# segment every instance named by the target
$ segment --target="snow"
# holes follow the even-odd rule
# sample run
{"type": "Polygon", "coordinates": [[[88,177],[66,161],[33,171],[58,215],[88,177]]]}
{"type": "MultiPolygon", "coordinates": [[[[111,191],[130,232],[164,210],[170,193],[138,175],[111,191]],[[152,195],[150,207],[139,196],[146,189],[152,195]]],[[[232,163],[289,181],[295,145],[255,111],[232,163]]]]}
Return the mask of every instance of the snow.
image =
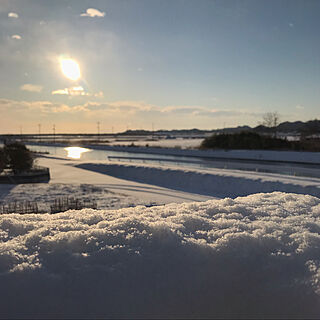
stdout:
{"type": "Polygon", "coordinates": [[[254,172],[247,172],[236,170],[210,169],[184,169],[180,167],[165,167],[160,165],[120,163],[93,161],[88,163],[84,162],[79,162],[72,164],[76,167],[123,179],[154,185],[181,191],[209,196],[221,198],[242,196],[254,193],[279,191],[313,195],[314,196],[320,197],[320,179],[316,178],[296,177],[277,174],[254,172]]]}
{"type": "Polygon", "coordinates": [[[86,199],[96,201],[98,209],[116,209],[136,206],[141,205],[151,206],[156,204],[177,203],[192,201],[204,201],[215,197],[183,192],[147,184],[135,182],[117,178],[103,174],[78,168],[73,166],[82,162],[80,161],[74,161],[53,157],[37,159],[37,164],[50,168],[50,174],[51,178],[49,183],[24,184],[16,185],[0,185],[0,203],[6,203],[30,201],[37,201],[40,212],[49,212],[50,206],[54,199],[65,197],[71,197],[84,200],[86,199]]]}
{"type": "Polygon", "coordinates": [[[0,318],[280,318],[320,318],[320,179],[266,173],[216,169],[187,169],[179,167],[164,167],[160,165],[71,160],[48,156],[38,160],[38,164],[50,167],[51,183],[16,185],[0,185],[0,200],[5,202],[30,200],[41,202],[45,213],[51,200],[58,197],[69,196],[97,201],[99,210],[88,209],[74,210],[56,214],[0,214],[0,318]],[[208,200],[217,197],[226,199],[208,200]]]}
{"type": "Polygon", "coordinates": [[[85,183],[36,183],[34,184],[4,185],[0,185],[0,203],[27,202],[25,201],[37,202],[38,206],[39,212],[50,212],[50,204],[53,204],[54,199],[59,199],[69,197],[82,200],[82,201],[94,199],[97,204],[97,208],[102,209],[117,209],[127,207],[132,207],[138,205],[151,205],[156,203],[140,200],[139,199],[120,192],[111,191],[106,185],[96,185],[85,183]]]}
{"type": "Polygon", "coordinates": [[[206,202],[174,204],[148,208],[142,206],[117,210],[92,210],[70,211],[53,215],[21,215],[13,214],[0,216],[0,312],[2,318],[177,318],[251,317],[255,318],[296,317],[320,318],[320,199],[311,196],[276,192],[229,199],[211,200],[206,202]]]}

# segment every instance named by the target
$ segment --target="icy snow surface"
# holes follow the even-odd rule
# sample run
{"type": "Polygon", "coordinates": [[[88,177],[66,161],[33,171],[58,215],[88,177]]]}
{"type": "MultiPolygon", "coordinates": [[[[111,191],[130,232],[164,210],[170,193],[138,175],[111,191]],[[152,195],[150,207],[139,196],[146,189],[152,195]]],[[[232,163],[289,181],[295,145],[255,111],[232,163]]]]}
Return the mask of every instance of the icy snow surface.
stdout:
{"type": "Polygon", "coordinates": [[[313,178],[289,176],[279,174],[252,172],[245,172],[237,170],[209,169],[184,169],[180,167],[164,167],[160,165],[144,164],[117,163],[109,162],[93,161],[89,163],[84,162],[80,163],[69,163],[75,167],[105,174],[106,175],[128,180],[155,185],[176,190],[221,198],[243,196],[254,193],[279,191],[313,195],[314,196],[320,197],[320,178],[313,178]]]}
{"type": "Polygon", "coordinates": [[[42,318],[55,317],[116,318],[211,317],[311,317],[320,318],[320,199],[306,195],[277,193],[257,194],[235,199],[212,200],[205,202],[174,204],[149,208],[140,206],[126,209],[98,211],[87,209],[50,215],[19,215],[13,214],[0,216],[0,314],[1,318],[16,317],[42,318]]]}

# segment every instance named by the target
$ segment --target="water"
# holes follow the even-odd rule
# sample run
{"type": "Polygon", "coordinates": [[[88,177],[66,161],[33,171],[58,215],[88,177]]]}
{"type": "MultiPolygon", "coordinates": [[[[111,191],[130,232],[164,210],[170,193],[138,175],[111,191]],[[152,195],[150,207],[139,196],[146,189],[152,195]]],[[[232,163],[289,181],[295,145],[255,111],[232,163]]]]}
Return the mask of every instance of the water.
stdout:
{"type": "Polygon", "coordinates": [[[108,157],[127,157],[140,158],[142,157],[146,159],[155,158],[162,160],[169,160],[178,162],[183,161],[193,160],[197,162],[201,162],[201,159],[197,158],[177,156],[164,155],[158,154],[157,155],[153,154],[140,153],[122,152],[106,150],[102,150],[90,149],[78,147],[63,147],[36,145],[26,145],[28,149],[33,150],[31,151],[47,152],[51,155],[60,157],[76,159],[85,160],[108,160],[108,157]]]}

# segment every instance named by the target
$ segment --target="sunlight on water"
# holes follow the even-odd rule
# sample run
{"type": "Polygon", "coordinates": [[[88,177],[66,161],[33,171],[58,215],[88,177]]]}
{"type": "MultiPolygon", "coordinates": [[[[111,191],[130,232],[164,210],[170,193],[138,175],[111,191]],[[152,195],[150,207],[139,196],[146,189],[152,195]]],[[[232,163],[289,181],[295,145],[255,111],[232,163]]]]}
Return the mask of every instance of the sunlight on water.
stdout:
{"type": "Polygon", "coordinates": [[[67,157],[75,159],[80,159],[82,154],[87,152],[91,151],[90,149],[79,147],[68,147],[63,149],[66,150],[68,154],[67,153],[67,157]]]}

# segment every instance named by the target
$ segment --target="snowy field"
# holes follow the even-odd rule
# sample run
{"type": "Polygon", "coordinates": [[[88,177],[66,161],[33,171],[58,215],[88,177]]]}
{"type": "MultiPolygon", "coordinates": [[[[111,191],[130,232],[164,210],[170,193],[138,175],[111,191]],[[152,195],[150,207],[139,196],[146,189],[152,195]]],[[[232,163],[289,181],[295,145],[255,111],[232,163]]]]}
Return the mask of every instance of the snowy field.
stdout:
{"type": "Polygon", "coordinates": [[[94,210],[70,211],[53,215],[3,215],[0,221],[0,313],[2,318],[178,318],[212,318],[216,317],[253,318],[320,318],[320,199],[311,196],[280,193],[266,194],[258,194],[236,199],[212,200],[206,202],[175,204],[150,208],[140,207],[115,210],[94,210]]]}
{"type": "Polygon", "coordinates": [[[106,175],[98,172],[81,169],[76,167],[82,161],[74,161],[52,157],[38,158],[37,164],[50,168],[50,172],[51,178],[49,183],[24,184],[16,185],[0,185],[0,202],[4,203],[30,201],[37,201],[40,211],[47,212],[54,199],[65,197],[71,197],[96,201],[99,209],[116,209],[144,205],[148,206],[193,201],[204,201],[215,197],[190,193],[138,182],[123,179],[106,175]]]}
{"type": "Polygon", "coordinates": [[[313,178],[289,176],[277,174],[254,172],[246,172],[237,170],[209,169],[187,169],[176,166],[166,167],[161,165],[120,163],[95,161],[91,162],[75,162],[71,165],[91,171],[98,172],[106,175],[128,180],[140,182],[186,192],[221,198],[242,196],[260,192],[271,192],[276,191],[291,192],[303,194],[307,194],[320,197],[320,178],[313,178]]]}
{"type": "Polygon", "coordinates": [[[193,169],[174,166],[167,167],[155,164],[137,164],[109,161],[88,161],[64,159],[49,156],[38,159],[38,164],[50,168],[51,179],[50,183],[13,185],[0,185],[0,202],[5,203],[17,201],[37,201],[41,212],[48,212],[50,205],[55,198],[70,197],[97,201],[98,209],[117,209],[142,205],[148,206],[193,201],[205,201],[209,199],[229,197],[233,198],[260,192],[269,192],[278,191],[312,195],[320,198],[320,178],[299,177],[268,173],[254,172],[246,172],[238,170],[210,169],[193,169]]]}

